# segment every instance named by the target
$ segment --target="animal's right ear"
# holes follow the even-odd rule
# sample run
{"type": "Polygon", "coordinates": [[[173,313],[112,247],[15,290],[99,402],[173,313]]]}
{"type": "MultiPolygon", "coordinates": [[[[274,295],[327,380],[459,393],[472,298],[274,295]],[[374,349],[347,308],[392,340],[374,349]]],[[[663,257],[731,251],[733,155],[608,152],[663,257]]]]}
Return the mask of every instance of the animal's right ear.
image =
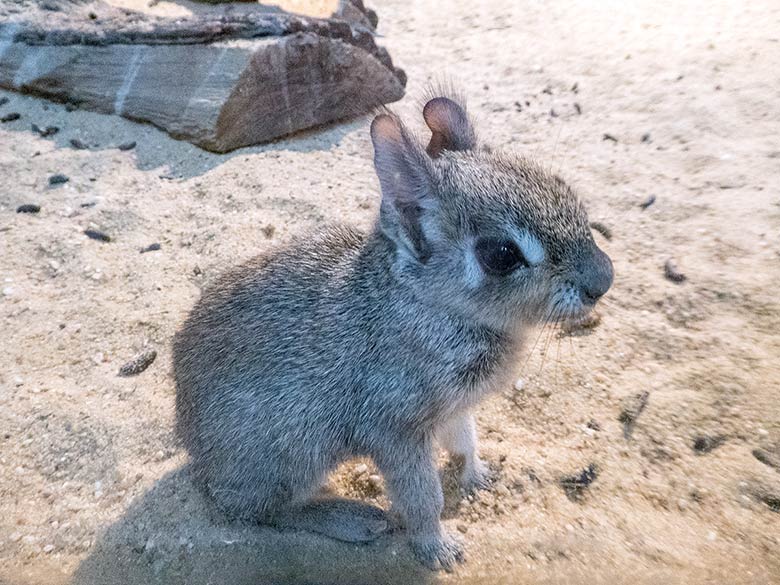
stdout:
{"type": "Polygon", "coordinates": [[[475,149],[476,143],[476,136],[473,126],[464,106],[446,97],[435,97],[427,102],[423,109],[423,116],[425,121],[432,133],[427,152],[432,158],[438,157],[443,150],[458,151],[475,149]]]}
{"type": "Polygon", "coordinates": [[[374,148],[374,166],[380,182],[382,194],[382,201],[380,211],[380,224],[384,233],[397,244],[400,250],[406,252],[420,263],[425,263],[430,255],[430,249],[421,222],[422,209],[434,204],[431,179],[427,156],[405,129],[398,118],[389,114],[383,114],[376,117],[371,124],[371,136],[374,148]]]}

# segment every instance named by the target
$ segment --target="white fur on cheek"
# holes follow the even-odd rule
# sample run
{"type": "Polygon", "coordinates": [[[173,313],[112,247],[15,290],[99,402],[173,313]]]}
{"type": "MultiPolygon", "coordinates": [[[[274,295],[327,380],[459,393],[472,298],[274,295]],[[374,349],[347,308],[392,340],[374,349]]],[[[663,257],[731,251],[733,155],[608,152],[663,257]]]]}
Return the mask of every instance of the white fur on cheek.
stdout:
{"type": "Polygon", "coordinates": [[[465,266],[465,280],[469,289],[475,289],[481,285],[484,276],[481,268],[475,254],[474,244],[473,241],[469,240],[466,245],[464,254],[465,266]]]}
{"type": "Polygon", "coordinates": [[[540,241],[532,234],[526,231],[518,232],[516,242],[526,259],[530,265],[538,265],[545,259],[545,251],[540,241]]]}

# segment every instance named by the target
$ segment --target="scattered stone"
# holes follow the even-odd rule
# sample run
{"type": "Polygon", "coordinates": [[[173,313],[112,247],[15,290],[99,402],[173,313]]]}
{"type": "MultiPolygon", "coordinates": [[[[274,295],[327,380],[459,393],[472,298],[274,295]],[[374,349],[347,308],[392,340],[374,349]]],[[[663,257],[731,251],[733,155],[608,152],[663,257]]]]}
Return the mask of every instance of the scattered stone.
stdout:
{"type": "Polygon", "coordinates": [[[11,542],[17,542],[22,539],[22,534],[19,532],[15,532],[11,534],[9,538],[11,542]]]}
{"type": "Polygon", "coordinates": [[[558,116],[557,112],[553,109],[551,109],[550,112],[550,117],[555,118],[559,117],[558,116]]]}
{"type": "Polygon", "coordinates": [[[354,472],[355,476],[359,477],[363,475],[368,472],[368,466],[365,464],[359,464],[354,468],[354,472]]]}
{"type": "Polygon", "coordinates": [[[128,151],[133,149],[137,146],[135,141],[131,141],[129,142],[125,142],[117,146],[118,150],[123,151],[128,151]]]}
{"type": "Polygon", "coordinates": [[[111,242],[111,237],[103,232],[96,230],[88,229],[83,232],[88,238],[104,242],[111,242]]]}
{"type": "Polygon", "coordinates": [[[54,551],[55,547],[53,544],[48,544],[43,547],[43,552],[48,554],[54,551]]]}
{"type": "Polygon", "coordinates": [[[72,102],[67,102],[64,107],[67,112],[72,112],[78,109],[78,105],[72,102]]]}
{"type": "Polygon", "coordinates": [[[769,433],[768,432],[767,430],[763,428],[759,428],[758,431],[757,430],[759,436],[763,437],[767,437],[769,433]]]}
{"type": "Polygon", "coordinates": [[[577,115],[581,115],[582,114],[582,110],[581,105],[577,102],[576,101],[573,105],[576,113],[577,115]]]}
{"type": "Polygon", "coordinates": [[[147,252],[158,251],[162,248],[160,244],[155,242],[145,247],[140,249],[140,253],[142,254],[147,252]]]}
{"type": "Polygon", "coordinates": [[[643,210],[647,209],[648,208],[655,203],[656,199],[656,195],[649,195],[643,202],[639,204],[639,207],[643,210]]]}
{"type": "Polygon", "coordinates": [[[52,186],[67,183],[69,180],[69,176],[62,174],[56,174],[49,177],[48,181],[50,186],[52,186]]]}
{"type": "Polygon", "coordinates": [[[564,490],[568,498],[573,501],[579,501],[583,497],[585,490],[594,482],[598,475],[597,469],[594,464],[590,464],[586,469],[582,470],[579,474],[563,477],[559,483],[564,490]]]}
{"type": "Polygon", "coordinates": [[[651,137],[650,133],[644,133],[641,138],[641,142],[644,143],[648,143],[651,141],[651,137]]]}
{"type": "Polygon", "coordinates": [[[44,138],[51,136],[59,132],[59,127],[53,126],[48,126],[42,129],[35,124],[31,124],[31,130],[39,135],[44,138]]]}
{"type": "Polygon", "coordinates": [[[686,510],[688,507],[688,501],[683,498],[679,498],[677,504],[679,510],[682,511],[686,510]]]}
{"type": "Polygon", "coordinates": [[[458,531],[464,534],[465,534],[468,532],[468,528],[466,524],[460,523],[456,525],[458,531]]]}
{"type": "Polygon", "coordinates": [[[604,238],[611,242],[612,238],[612,231],[606,225],[601,222],[596,221],[590,223],[590,227],[594,230],[601,234],[604,238]]]}
{"type": "Polygon", "coordinates": [[[8,98],[4,96],[2,97],[0,97],[0,106],[6,105],[9,101],[9,98],[8,98]]]}
{"type": "Polygon", "coordinates": [[[586,423],[586,427],[595,431],[600,431],[601,427],[599,423],[593,419],[591,419],[586,423]]]}
{"type": "Polygon", "coordinates": [[[709,436],[703,435],[695,437],[692,447],[698,454],[708,453],[722,444],[725,440],[725,438],[720,436],[709,436]]]}
{"type": "Polygon", "coordinates": [[[677,283],[681,283],[687,281],[687,276],[678,270],[674,262],[669,258],[664,265],[664,274],[666,279],[672,282],[677,283]]]}
{"type": "Polygon", "coordinates": [[[80,204],[81,209],[82,208],[89,208],[94,207],[97,203],[97,201],[90,201],[80,204]]]}
{"type": "Polygon", "coordinates": [[[757,448],[752,451],[752,455],[760,462],[777,470],[780,471],[780,449],[776,452],[772,452],[768,450],[760,448],[757,448]]]}
{"type": "Polygon", "coordinates": [[[39,213],[41,209],[39,205],[33,204],[23,204],[18,206],[16,210],[17,213],[30,213],[34,214],[39,213]]]}
{"type": "Polygon", "coordinates": [[[524,379],[520,378],[518,378],[514,383],[514,389],[517,391],[522,391],[525,385],[525,383],[524,379]]]}
{"type": "Polygon", "coordinates": [[[578,82],[576,82],[572,85],[571,90],[571,92],[577,94],[579,90],[578,86],[578,82]]]}
{"type": "Polygon", "coordinates": [[[604,141],[611,141],[615,143],[618,143],[618,139],[613,135],[608,133],[604,133],[602,139],[604,141]]]}
{"type": "Polygon", "coordinates": [[[74,149],[81,150],[83,150],[88,149],[88,145],[76,138],[74,138],[69,141],[71,145],[74,149]]]}
{"type": "Polygon", "coordinates": [[[623,423],[624,429],[624,436],[627,440],[630,438],[637,420],[645,408],[649,398],[649,391],[643,391],[628,400],[625,405],[618,418],[619,422],[623,423]]]}
{"type": "Polygon", "coordinates": [[[118,376],[123,377],[135,376],[141,373],[149,367],[155,360],[157,356],[157,352],[154,350],[148,350],[143,352],[142,352],[121,367],[118,372],[118,376]]]}
{"type": "Polygon", "coordinates": [[[12,112],[0,117],[0,122],[4,123],[13,121],[17,120],[21,118],[21,114],[20,114],[16,112],[12,112]]]}
{"type": "Polygon", "coordinates": [[[267,239],[271,239],[274,236],[276,227],[272,224],[268,224],[262,228],[261,229],[262,232],[267,239]]]}
{"type": "Polygon", "coordinates": [[[375,474],[371,474],[373,475],[369,475],[368,480],[369,484],[374,488],[377,489],[381,488],[382,481],[380,476],[375,474]]]}

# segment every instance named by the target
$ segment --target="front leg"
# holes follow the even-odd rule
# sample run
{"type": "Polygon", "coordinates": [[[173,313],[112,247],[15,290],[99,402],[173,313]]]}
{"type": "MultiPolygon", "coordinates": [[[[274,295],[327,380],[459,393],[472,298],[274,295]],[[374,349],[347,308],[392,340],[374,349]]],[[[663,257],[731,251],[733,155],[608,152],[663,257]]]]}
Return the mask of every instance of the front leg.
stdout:
{"type": "Polygon", "coordinates": [[[478,489],[487,489],[491,482],[491,473],[489,468],[479,457],[477,451],[477,439],[475,419],[471,413],[465,412],[448,421],[437,430],[436,439],[451,456],[463,459],[463,466],[460,478],[460,486],[467,491],[472,491],[478,489]]]}
{"type": "Polygon", "coordinates": [[[448,535],[441,525],[440,517],[443,506],[443,494],[434,458],[432,437],[408,437],[404,440],[396,440],[383,445],[381,451],[374,454],[374,460],[385,478],[394,509],[403,516],[411,547],[418,560],[431,569],[441,569],[450,570],[456,562],[463,562],[464,558],[460,545],[448,535]]]}

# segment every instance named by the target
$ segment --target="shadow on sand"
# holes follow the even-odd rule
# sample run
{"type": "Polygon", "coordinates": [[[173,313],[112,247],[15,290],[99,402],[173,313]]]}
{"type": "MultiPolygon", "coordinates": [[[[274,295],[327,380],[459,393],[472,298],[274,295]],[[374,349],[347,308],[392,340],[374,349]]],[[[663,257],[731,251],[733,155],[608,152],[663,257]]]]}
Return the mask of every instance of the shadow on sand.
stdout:
{"type": "Polygon", "coordinates": [[[339,584],[426,584],[435,581],[435,574],[421,567],[414,559],[402,534],[390,534],[368,545],[353,545],[306,533],[280,532],[270,528],[230,524],[213,511],[189,480],[188,469],[184,467],[161,478],[154,487],[133,503],[122,518],[107,528],[96,543],[90,555],[80,564],[72,579],[72,585],[229,585],[300,584],[316,585],[339,584]]]}

